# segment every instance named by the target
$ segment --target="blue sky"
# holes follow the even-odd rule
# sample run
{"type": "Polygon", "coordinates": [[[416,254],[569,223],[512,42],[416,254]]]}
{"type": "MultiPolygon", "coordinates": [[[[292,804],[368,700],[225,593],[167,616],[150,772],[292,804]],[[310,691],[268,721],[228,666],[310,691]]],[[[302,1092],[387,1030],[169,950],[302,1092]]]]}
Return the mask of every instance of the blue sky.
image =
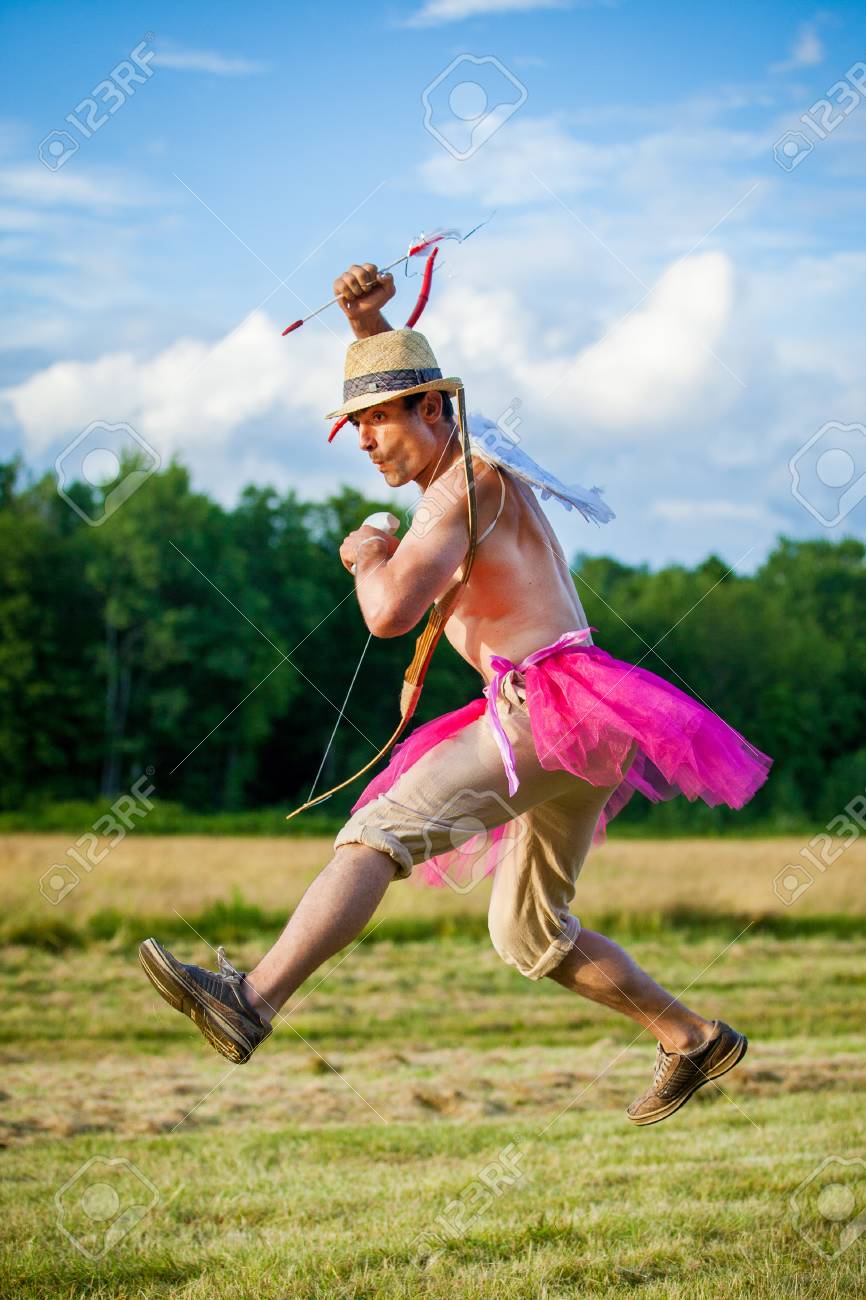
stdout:
{"type": "MultiPolygon", "coordinates": [[[[394,259],[421,230],[493,220],[464,246],[446,245],[423,326],[446,372],[463,375],[469,406],[495,419],[518,399],[522,445],[565,480],[601,485],[618,518],[601,529],[549,508],[565,545],[634,562],[696,562],[712,550],[744,573],[758,565],[777,536],[866,536],[864,156],[866,129],[866,10],[855,5],[614,3],[534,4],[502,0],[420,0],[415,4],[89,5],[6,4],[1,21],[7,68],[0,109],[0,245],[6,301],[0,324],[0,448],[44,469],[93,423],[127,424],[164,458],[179,455],[200,485],[229,503],[249,480],[318,496],[343,481],[375,494],[382,484],[346,434],[328,448],[324,413],[338,403],[347,330],[336,308],[284,341],[281,327],[328,297],[332,280],[350,261],[394,259]],[[136,49],[146,71],[122,93],[124,62],[136,49]],[[47,151],[54,131],[66,131],[62,163],[47,151]]],[[[404,283],[389,318],[399,325],[410,310],[418,282],[404,283]]]]}

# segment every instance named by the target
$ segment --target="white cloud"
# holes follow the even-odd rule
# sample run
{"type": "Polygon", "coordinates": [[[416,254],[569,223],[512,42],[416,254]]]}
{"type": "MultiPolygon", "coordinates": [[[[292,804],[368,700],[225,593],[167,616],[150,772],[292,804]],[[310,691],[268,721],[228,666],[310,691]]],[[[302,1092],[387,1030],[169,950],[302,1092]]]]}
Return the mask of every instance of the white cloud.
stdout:
{"type": "Polygon", "coordinates": [[[111,353],[89,362],[57,362],[18,385],[0,391],[0,395],[22,431],[28,452],[41,454],[96,420],[127,421],[165,456],[179,450],[196,458],[198,453],[227,445],[239,437],[244,423],[273,412],[314,420],[325,431],[322,406],[325,394],[335,389],[330,345],[322,335],[310,334],[302,347],[288,348],[276,325],[262,312],[256,312],[235,331],[213,346],[198,340],[180,339],[154,356],[141,361],[129,352],[111,353]]]}
{"type": "Polygon", "coordinates": [[[616,432],[618,439],[629,442],[682,417],[698,403],[718,410],[730,396],[733,383],[712,355],[730,321],[733,305],[733,266],[725,254],[714,252],[696,255],[669,267],[645,302],[622,319],[615,316],[597,330],[597,339],[579,349],[555,349],[539,330],[541,304],[522,302],[511,287],[458,283],[446,287],[430,317],[430,328],[444,352],[451,349],[473,374],[486,402],[498,377],[500,395],[507,399],[515,393],[544,407],[548,418],[616,432]],[[503,395],[502,376],[507,376],[507,390],[503,395]]]}
{"type": "Polygon", "coordinates": [[[530,174],[535,170],[552,190],[570,195],[594,189],[624,165],[630,151],[626,145],[602,147],[574,138],[557,120],[526,117],[518,113],[488,140],[468,161],[458,161],[441,148],[419,167],[420,182],[433,193],[439,195],[476,197],[484,204],[498,207],[517,206],[550,202],[550,195],[530,174]]]}
{"type": "Polygon", "coordinates": [[[825,56],[823,44],[814,29],[807,26],[800,32],[792,53],[792,60],[796,66],[812,66],[822,61],[825,56]]]}
{"type": "MultiPolygon", "coordinates": [[[[20,205],[16,206],[10,204],[9,206],[0,206],[0,230],[4,231],[29,232],[36,231],[46,224],[46,218],[44,214],[31,208],[26,208],[20,205]]],[[[4,245],[4,254],[8,257],[8,245],[4,245]]]]}
{"type": "MultiPolygon", "coordinates": [[[[575,349],[561,323],[561,312],[547,322],[542,302],[528,308],[512,287],[444,280],[424,325],[443,366],[468,378],[470,405],[497,417],[514,395],[543,410],[548,439],[566,427],[586,443],[594,431],[606,430],[614,445],[627,445],[668,423],[686,423],[696,403],[713,410],[721,373],[702,345],[717,343],[730,315],[732,267],[723,255],[707,253],[670,268],[646,303],[602,341],[575,349]]],[[[276,427],[310,428],[314,436],[301,455],[288,459],[285,473],[305,483],[313,467],[310,450],[327,431],[323,416],[338,394],[341,354],[329,334],[310,332],[287,346],[276,323],[260,310],[214,347],[195,338],[180,338],[153,355],[142,357],[129,350],[109,352],[91,361],[59,361],[0,392],[0,398],[33,460],[51,455],[94,420],[127,421],[165,457],[177,451],[211,484],[218,460],[237,486],[236,474],[227,469],[233,457],[257,455],[264,464],[280,459],[266,443],[276,427]],[[252,425],[263,432],[252,441],[247,432],[252,425]]],[[[326,474],[343,463],[353,479],[363,470],[348,444],[322,468],[326,474]]]]}
{"type": "Polygon", "coordinates": [[[803,24],[799,30],[788,59],[778,63],[771,65],[770,71],[776,73],[782,73],[806,67],[814,66],[822,62],[825,56],[824,46],[818,34],[814,23],[803,24]]]}
{"type": "Polygon", "coordinates": [[[469,18],[506,13],[522,12],[541,9],[560,9],[569,7],[568,0],[427,0],[423,7],[407,19],[406,26],[423,27],[461,21],[469,18]]]}
{"type": "MultiPolygon", "coordinates": [[[[698,561],[711,548],[732,562],[753,542],[755,563],[771,544],[780,520],[792,534],[811,525],[792,509],[786,460],[799,444],[831,414],[853,420],[866,398],[855,355],[847,386],[835,374],[831,336],[812,356],[808,372],[799,353],[789,361],[775,318],[766,329],[765,308],[774,300],[774,280],[740,293],[741,272],[723,252],[705,252],[668,266],[653,294],[619,325],[616,318],[635,300],[634,285],[617,296],[597,274],[598,255],[586,249],[588,274],[575,273],[575,287],[563,292],[560,266],[544,266],[567,248],[568,222],[560,212],[553,219],[551,241],[544,240],[545,213],[530,213],[516,226],[447,252],[449,268],[466,274],[439,282],[422,324],[443,366],[466,379],[469,406],[496,418],[516,395],[523,401],[521,433],[531,454],[565,479],[601,485],[618,518],[608,529],[593,529],[553,508],[550,516],[567,549],[613,553],[628,562],[698,561]],[[707,348],[728,356],[735,343],[749,388],[742,390],[727,377],[707,348]],[[552,279],[542,294],[535,293],[542,270],[552,279]],[[511,258],[515,274],[500,274],[511,258]]],[[[244,482],[264,480],[318,499],[344,481],[378,496],[382,488],[348,431],[329,448],[323,414],[337,402],[343,348],[326,332],[304,331],[288,343],[280,337],[281,324],[260,311],[214,347],[197,338],[182,338],[149,355],[118,349],[89,362],[63,361],[0,393],[32,464],[49,463],[65,443],[94,420],[127,421],[166,457],[176,451],[201,487],[229,505],[244,482]]],[[[815,265],[809,277],[795,273],[775,285],[789,294],[778,310],[795,321],[808,320],[810,309],[838,280],[815,265]]],[[[837,267],[840,293],[853,266],[837,267]]],[[[612,260],[608,271],[623,279],[612,260]]]]}
{"type": "Polygon", "coordinates": [[[473,199],[484,209],[562,209],[574,224],[575,243],[595,234],[629,266],[646,278],[648,255],[662,262],[684,253],[718,225],[724,225],[722,237],[763,200],[771,158],[772,135],[759,130],[735,130],[713,124],[690,123],[688,113],[675,108],[665,128],[639,133],[625,127],[620,137],[601,141],[582,128],[578,135],[562,117],[529,117],[520,109],[468,160],[459,162],[438,146],[417,169],[418,183],[436,195],[473,199]]]}
{"type": "MultiPolygon", "coordinates": [[[[173,237],[180,188],[165,189],[131,167],[100,164],[84,149],[65,167],[54,173],[35,162],[0,160],[0,266],[7,295],[16,305],[0,319],[0,348],[45,347],[51,358],[100,352],[110,343],[119,348],[140,329],[145,312],[150,326],[157,315],[159,296],[153,294],[153,275],[173,237]]],[[[178,305],[167,307],[165,315],[172,318],[177,333],[178,305]]]]}
{"type": "Polygon", "coordinates": [[[668,268],[648,300],[624,319],[614,323],[606,337],[582,351],[563,375],[561,362],[546,363],[538,370],[557,405],[631,438],[680,418],[698,402],[717,404],[731,388],[712,353],[729,323],[733,302],[733,266],[722,252],[698,254],[668,268]]]}
{"type": "Polygon", "coordinates": [[[257,61],[235,56],[227,56],[215,51],[173,50],[156,50],[153,59],[155,65],[173,70],[203,72],[221,76],[259,75],[267,71],[267,66],[257,61]]]}
{"type": "MultiPolygon", "coordinates": [[[[857,421],[866,407],[866,382],[858,349],[866,290],[866,257],[839,240],[828,253],[826,211],[849,230],[859,211],[859,114],[833,137],[834,186],[807,184],[815,158],[792,181],[772,163],[771,144],[785,126],[754,111],[731,130],[720,114],[743,106],[721,95],[715,107],[710,99],[600,115],[594,123],[575,116],[531,117],[521,109],[469,162],[458,164],[433,144],[422,172],[433,219],[472,225],[495,204],[500,214],[465,245],[445,244],[423,328],[447,371],[465,376],[469,406],[495,418],[519,396],[527,450],[561,476],[603,486],[618,520],[598,531],[554,508],[550,514],[568,547],[613,553],[625,560],[700,559],[711,547],[732,561],[754,540],[756,563],[781,518],[794,536],[813,525],[791,496],[787,460],[825,420],[857,421]],[[744,388],[729,376],[713,353],[741,377],[744,388]]],[[[5,373],[36,372],[1,395],[33,464],[47,464],[68,439],[95,419],[127,420],[165,454],[177,451],[198,485],[230,503],[243,482],[264,477],[314,498],[345,481],[373,494],[382,489],[348,431],[328,448],[323,413],[337,403],[342,345],[311,326],[288,342],[278,336],[284,322],[258,313],[214,351],[203,339],[227,302],[218,296],[188,308],[182,294],[153,296],[148,263],[136,258],[139,234],[125,210],[99,215],[100,184],[93,171],[76,171],[87,183],[64,192],[51,183],[73,174],[71,165],[58,175],[17,177],[0,217],[15,238],[27,227],[12,212],[15,201],[33,223],[30,265],[9,269],[26,309],[0,322],[0,341],[19,349],[29,330],[55,365],[20,353],[5,373]],[[35,302],[39,317],[28,327],[28,304],[35,302]]],[[[140,220],[174,247],[170,215],[149,210],[140,220]]],[[[404,285],[392,320],[404,319],[418,282],[404,285]]],[[[405,185],[417,204],[417,173],[405,185]]]]}
{"type": "Polygon", "coordinates": [[[649,515],[674,523],[692,524],[708,520],[755,522],[767,520],[769,512],[762,506],[719,499],[700,500],[694,499],[663,499],[652,502],[649,509],[649,515]]]}
{"type": "Polygon", "coordinates": [[[30,203],[45,207],[64,207],[103,210],[107,208],[125,208],[138,206],[147,198],[145,187],[133,178],[116,170],[91,171],[87,176],[67,168],[53,172],[38,163],[0,166],[0,196],[4,196],[12,202],[30,203]]]}

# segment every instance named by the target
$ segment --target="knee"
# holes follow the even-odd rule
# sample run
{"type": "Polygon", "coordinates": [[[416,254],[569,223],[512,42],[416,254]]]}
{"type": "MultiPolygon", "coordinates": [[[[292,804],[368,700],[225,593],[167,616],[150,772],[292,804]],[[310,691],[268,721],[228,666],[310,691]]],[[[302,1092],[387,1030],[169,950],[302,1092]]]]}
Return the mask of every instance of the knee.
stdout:
{"type": "Polygon", "coordinates": [[[525,977],[534,981],[539,980],[555,969],[571,949],[580,930],[580,922],[569,914],[553,916],[530,916],[518,913],[507,913],[491,910],[488,919],[488,929],[493,947],[501,959],[525,977]]]}
{"type": "Polygon", "coordinates": [[[405,877],[406,873],[403,865],[386,852],[372,847],[361,841],[345,841],[335,847],[334,854],[331,860],[323,870],[334,875],[352,875],[367,874],[384,879],[388,882],[405,877]]]}
{"type": "Polygon", "coordinates": [[[388,828],[364,817],[363,808],[345,824],[334,841],[335,854],[342,856],[373,851],[379,858],[388,859],[393,870],[393,879],[404,879],[410,875],[413,865],[412,854],[398,835],[388,828]]]}

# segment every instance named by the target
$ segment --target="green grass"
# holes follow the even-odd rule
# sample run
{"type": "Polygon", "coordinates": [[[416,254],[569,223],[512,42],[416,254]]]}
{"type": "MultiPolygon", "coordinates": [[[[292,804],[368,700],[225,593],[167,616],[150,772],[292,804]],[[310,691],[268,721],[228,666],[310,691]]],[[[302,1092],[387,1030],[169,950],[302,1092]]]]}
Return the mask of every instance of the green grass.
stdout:
{"type": "MultiPolygon", "coordinates": [[[[806,839],[823,829],[824,822],[795,813],[769,813],[759,818],[749,809],[745,812],[681,800],[644,809],[636,802],[622,812],[615,822],[617,838],[662,840],[695,836],[761,839],[768,836],[799,835],[806,839]]],[[[354,795],[341,797],[326,811],[309,811],[289,822],[286,817],[304,796],[276,808],[208,812],[157,799],[145,819],[135,823],[137,834],[157,835],[268,836],[302,838],[335,835],[345,822],[354,795]]],[[[0,833],[63,833],[76,836],[99,821],[110,811],[111,799],[97,800],[35,801],[14,809],[0,810],[0,833]]]]}
{"type": "MultiPolygon", "coordinates": [[[[128,918],[88,931],[81,945],[56,952],[34,942],[6,945],[0,970],[2,1052],[0,1294],[31,1297],[343,1298],[451,1297],[550,1300],[574,1296],[688,1300],[863,1296],[866,1291],[866,1234],[830,1262],[797,1230],[790,1198],[825,1158],[866,1159],[863,1131],[865,935],[837,917],[798,932],[793,917],[768,918],[735,940],[737,917],[630,919],[631,936],[610,929],[646,968],[706,1015],[721,1015],[749,1034],[751,1049],[740,1067],[664,1124],[634,1130],[622,1112],[651,1076],[654,1043],[629,1023],[547,981],[528,982],[500,962],[473,916],[388,922],[317,973],[286,1008],[287,1020],[248,1066],[235,1069],[207,1049],[189,1022],[165,1008],[137,968],[133,939],[150,930],[128,918]],[[140,1222],[98,1261],[80,1255],[58,1228],[57,1193],[92,1159],[127,1160],[146,1182],[125,1166],[91,1165],[60,1201],[69,1231],[98,1248],[87,1185],[115,1179],[121,1201],[156,1198],[140,1222]],[[519,1158],[517,1179],[493,1195],[478,1177],[511,1143],[519,1158]]],[[[238,901],[196,919],[245,967],[271,939],[276,919],[238,901]]],[[[817,1198],[826,1172],[805,1191],[804,1230],[825,1250],[836,1248],[838,1228],[821,1215],[817,1198]]],[[[183,960],[206,960],[208,948],[184,925],[172,943],[183,960]]],[[[857,1165],[829,1166],[856,1197],[866,1193],[857,1165]]]]}
{"type": "MultiPolygon", "coordinates": [[[[191,929],[212,944],[243,942],[259,935],[277,935],[285,923],[285,910],[268,910],[247,900],[237,890],[230,900],[216,902],[187,918],[175,912],[146,916],[126,914],[117,908],[104,908],[84,917],[68,919],[55,911],[0,921],[0,944],[23,945],[59,952],[105,941],[132,943],[146,934],[158,933],[165,942],[188,939],[191,929]]],[[[637,913],[620,909],[597,912],[592,915],[592,927],[604,933],[617,934],[622,942],[675,933],[686,942],[709,936],[726,943],[744,932],[781,938],[833,937],[841,940],[866,938],[866,914],[809,914],[797,911],[737,913],[680,907],[637,913]]],[[[404,916],[373,920],[364,932],[364,941],[371,944],[420,942],[452,937],[480,940],[488,933],[485,913],[454,912],[431,916],[404,916]]]]}
{"type": "MultiPolygon", "coordinates": [[[[788,1195],[811,1171],[813,1155],[779,1147],[779,1135],[805,1118],[801,1098],[751,1103],[755,1129],[722,1101],[694,1108],[677,1126],[644,1133],[627,1131],[614,1113],[569,1112],[542,1137],[536,1124],[512,1121],[469,1125],[365,1124],[328,1132],[210,1132],[126,1141],[122,1150],[158,1190],[159,1200],[144,1222],[97,1265],[59,1244],[40,1183],[60,1184],[73,1162],[101,1152],[103,1144],[90,1141],[40,1162],[39,1177],[18,1185],[3,1227],[20,1240],[4,1270],[10,1293],[38,1296],[335,1297],[497,1297],[634,1296],[652,1298],[811,1296],[824,1298],[863,1295],[863,1251],[855,1245],[830,1265],[794,1229],[787,1212],[788,1195]],[[479,1171],[509,1142],[520,1152],[522,1177],[483,1209],[454,1237],[442,1232],[441,1217],[454,1199],[464,1204],[479,1171]],[[442,1254],[431,1254],[440,1243],[417,1238],[426,1227],[441,1229],[442,1254]]],[[[852,1100],[832,1097],[811,1133],[816,1150],[843,1146],[858,1112],[852,1100]]]]}
{"type": "MultiPolygon", "coordinates": [[[[145,819],[133,823],[136,832],[145,826],[147,835],[255,835],[303,838],[320,835],[334,836],[347,818],[336,813],[307,812],[301,819],[285,820],[293,806],[229,812],[205,812],[185,808],[180,804],[159,800],[154,802],[145,819]]],[[[0,833],[25,832],[61,832],[76,836],[102,819],[111,811],[111,798],[99,800],[73,800],[37,803],[0,811],[0,833]]]]}

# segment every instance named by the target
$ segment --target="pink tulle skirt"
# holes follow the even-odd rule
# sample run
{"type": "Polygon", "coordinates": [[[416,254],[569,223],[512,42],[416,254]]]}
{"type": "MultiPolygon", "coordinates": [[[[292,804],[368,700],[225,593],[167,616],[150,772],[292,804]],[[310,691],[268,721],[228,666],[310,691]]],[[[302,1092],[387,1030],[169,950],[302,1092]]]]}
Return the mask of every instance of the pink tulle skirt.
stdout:
{"type": "MultiPolygon", "coordinates": [[[[603,843],[607,826],[637,792],[654,803],[682,796],[714,806],[721,804],[739,810],[766,781],[773,761],[709,708],[653,672],[618,659],[584,640],[591,628],[561,638],[517,664],[498,657],[492,661],[497,674],[483,697],[418,727],[394,749],[387,767],[369,783],[353,807],[353,812],[392,787],[399,777],[429,750],[486,714],[495,734],[499,730],[495,704],[500,679],[510,670],[522,673],[534,745],[542,767],[568,771],[598,787],[616,786],[599,816],[592,842],[603,843]],[[639,745],[633,763],[622,773],[634,740],[639,745]]],[[[426,861],[412,878],[435,885],[493,872],[511,822],[426,861]]],[[[508,739],[496,737],[508,772],[508,739]]],[[[517,780],[511,767],[509,787],[517,780]]]]}

